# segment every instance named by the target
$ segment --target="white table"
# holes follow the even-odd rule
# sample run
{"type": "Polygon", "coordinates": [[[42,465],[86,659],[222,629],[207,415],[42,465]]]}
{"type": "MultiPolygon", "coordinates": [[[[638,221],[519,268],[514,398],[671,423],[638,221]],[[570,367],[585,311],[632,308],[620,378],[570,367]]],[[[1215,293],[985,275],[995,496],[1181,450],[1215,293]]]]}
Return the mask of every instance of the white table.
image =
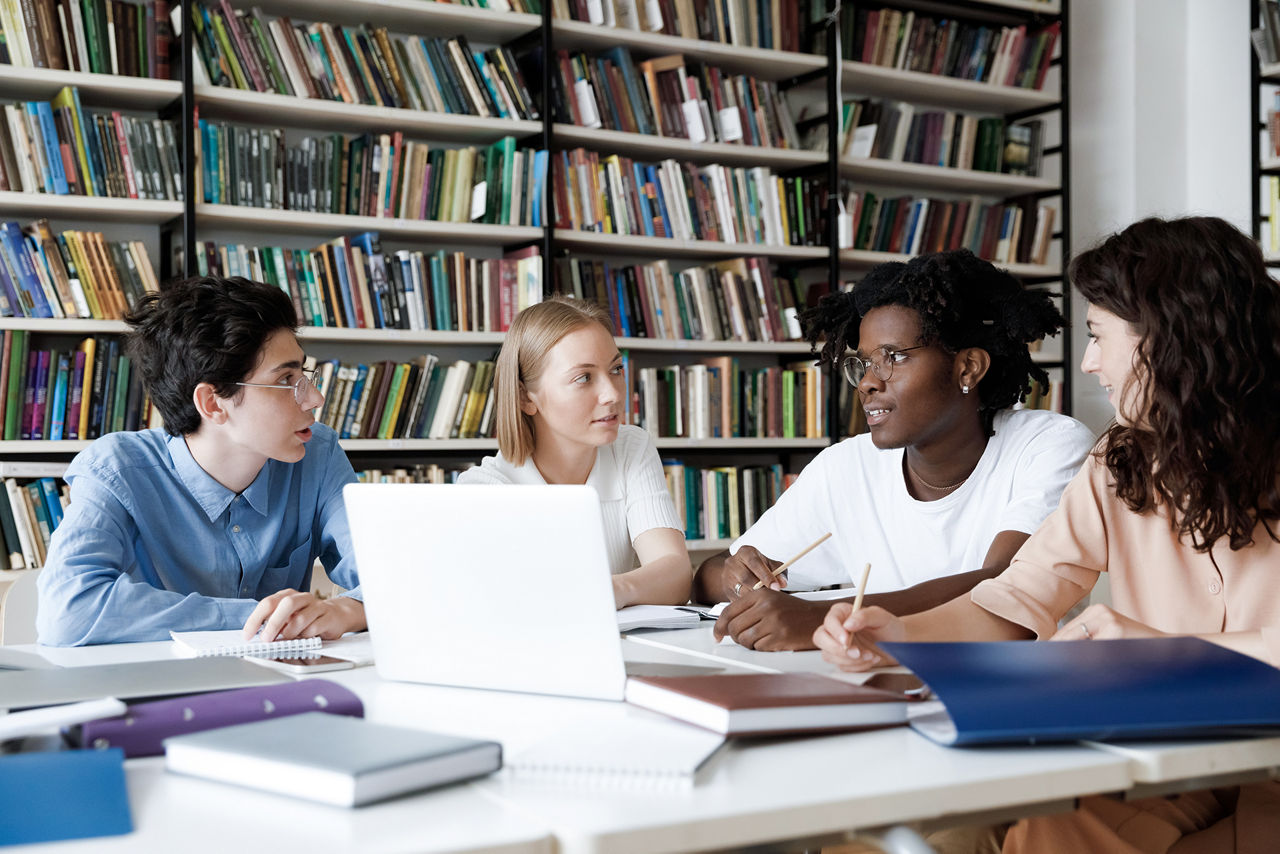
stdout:
{"type": "MultiPolygon", "coordinates": [[[[586,783],[551,784],[504,775],[356,810],[335,808],[163,773],[160,759],[132,760],[126,765],[137,831],[131,836],[39,847],[31,853],[83,849],[114,851],[224,850],[238,844],[290,850],[454,851],[671,852],[838,839],[844,833],[918,821],[938,824],[993,820],[1069,808],[1078,796],[1131,790],[1152,783],[1196,782],[1215,767],[1230,777],[1267,773],[1280,762],[1280,739],[1228,742],[1121,749],[1111,746],[957,749],[942,748],[904,728],[866,733],[735,743],[726,750],[704,782],[690,789],[602,788],[586,783]]],[[[367,667],[320,675],[348,686],[363,699],[370,720],[499,740],[509,756],[562,729],[606,726],[647,713],[628,704],[387,682],[367,667]]],[[[623,643],[629,660],[719,664],[761,670],[820,669],[816,653],[763,653],[711,642],[709,628],[664,633],[668,640],[623,643]]],[[[50,657],[65,665],[152,659],[169,655],[168,643],[52,651],[50,657]]]]}

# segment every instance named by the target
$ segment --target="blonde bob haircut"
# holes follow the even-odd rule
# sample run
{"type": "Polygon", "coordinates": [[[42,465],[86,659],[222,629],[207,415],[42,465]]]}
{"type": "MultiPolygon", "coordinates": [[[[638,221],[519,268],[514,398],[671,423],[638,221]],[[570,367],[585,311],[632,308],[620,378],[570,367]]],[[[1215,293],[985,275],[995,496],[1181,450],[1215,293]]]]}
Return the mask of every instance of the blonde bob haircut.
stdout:
{"type": "Polygon", "coordinates": [[[610,315],[596,303],[559,296],[555,296],[520,311],[506,334],[497,361],[495,371],[495,405],[497,421],[497,435],[500,453],[511,465],[520,466],[532,455],[534,448],[533,419],[520,408],[525,387],[535,387],[545,368],[546,357],[555,345],[568,334],[593,323],[599,323],[610,335],[614,334],[610,315]]]}

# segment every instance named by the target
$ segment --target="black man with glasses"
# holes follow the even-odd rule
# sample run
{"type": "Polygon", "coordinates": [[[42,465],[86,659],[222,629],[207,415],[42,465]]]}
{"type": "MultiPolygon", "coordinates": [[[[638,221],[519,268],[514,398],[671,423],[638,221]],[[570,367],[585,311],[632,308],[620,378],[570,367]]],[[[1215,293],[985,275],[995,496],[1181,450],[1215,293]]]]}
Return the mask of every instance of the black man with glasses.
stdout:
{"type": "Polygon", "coordinates": [[[37,627],[41,644],[74,645],[167,639],[170,630],[238,629],[267,638],[336,637],[366,626],[341,490],[356,477],[332,430],[314,420],[324,399],[303,367],[304,355],[296,337],[297,317],[289,297],[279,288],[239,278],[203,277],[173,284],[144,298],[129,315],[128,349],[165,427],[105,435],[76,457],[66,472],[72,498],[38,581],[37,627]],[[346,594],[322,600],[308,592],[316,558],[346,594]]]}
{"type": "Polygon", "coordinates": [[[1093,444],[1094,436],[1082,423],[1057,413],[1016,409],[1034,377],[1047,385],[1048,377],[1031,359],[1028,343],[1058,332],[1064,320],[1045,292],[1025,289],[1018,280],[962,249],[874,267],[853,290],[829,295],[806,314],[806,335],[824,363],[855,388],[870,430],[823,450],[763,516],[725,552],[705,560],[694,578],[695,600],[730,602],[717,623],[715,633],[756,649],[807,649],[831,602],[810,602],[783,592],[857,583],[867,562],[872,565],[866,600],[898,614],[917,612],[953,598],[1006,567],[1021,544],[1053,510],[1093,444]],[[771,571],[829,531],[832,537],[775,579],[771,571]]]}

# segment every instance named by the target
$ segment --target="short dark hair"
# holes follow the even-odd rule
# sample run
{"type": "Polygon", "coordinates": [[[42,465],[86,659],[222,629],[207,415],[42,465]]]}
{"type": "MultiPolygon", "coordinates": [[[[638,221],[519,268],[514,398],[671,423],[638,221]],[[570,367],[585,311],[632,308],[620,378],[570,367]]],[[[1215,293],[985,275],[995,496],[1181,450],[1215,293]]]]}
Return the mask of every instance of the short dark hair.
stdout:
{"type": "Polygon", "coordinates": [[[1116,494],[1134,513],[1169,508],[1176,533],[1201,552],[1225,538],[1233,551],[1251,544],[1259,524],[1276,540],[1275,521],[1280,518],[1280,407],[1280,287],[1270,276],[1257,243],[1228,222],[1216,217],[1190,217],[1168,220],[1152,217],[1135,223],[1073,259],[1067,273],[1086,301],[1126,321],[1140,340],[1135,357],[1135,374],[1144,384],[1142,421],[1135,425],[1112,424],[1104,436],[1098,453],[1115,481],[1116,494]]]}
{"type": "Polygon", "coordinates": [[[235,385],[253,371],[264,343],[273,332],[283,329],[295,331],[299,322],[291,300],[280,288],[240,277],[196,277],[168,284],[159,291],[145,295],[125,318],[131,329],[126,338],[127,350],[164,422],[165,431],[174,436],[190,434],[199,429],[202,420],[193,403],[194,388],[201,382],[211,383],[219,397],[233,397],[241,390],[235,385]]]}
{"type": "Polygon", "coordinates": [[[806,337],[815,353],[821,340],[820,362],[836,367],[848,349],[857,349],[861,319],[874,308],[899,305],[914,310],[920,318],[922,342],[939,345],[953,353],[972,346],[988,352],[991,366],[977,387],[984,428],[990,435],[996,412],[1023,401],[1033,379],[1048,387],[1048,373],[1033,362],[1027,344],[1060,331],[1065,321],[1046,290],[1028,290],[1017,278],[963,249],[917,256],[907,262],[890,262],[874,266],[852,290],[828,294],[802,316],[806,337]]]}

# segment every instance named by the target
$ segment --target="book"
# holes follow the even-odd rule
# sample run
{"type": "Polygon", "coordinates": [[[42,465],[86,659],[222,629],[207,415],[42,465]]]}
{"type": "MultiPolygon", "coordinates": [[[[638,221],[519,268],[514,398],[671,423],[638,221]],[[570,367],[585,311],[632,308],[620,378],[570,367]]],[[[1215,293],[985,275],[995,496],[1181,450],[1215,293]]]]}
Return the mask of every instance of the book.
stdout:
{"type": "Polygon", "coordinates": [[[1060,642],[886,643],[882,647],[929,686],[940,702],[912,716],[911,726],[933,740],[946,745],[1021,743],[1271,734],[1280,731],[1280,670],[1253,658],[1191,636],[1060,642]]]}
{"type": "Polygon", "coordinates": [[[621,633],[641,628],[658,628],[663,629],[686,628],[698,625],[703,618],[698,610],[680,606],[648,605],[635,605],[623,608],[617,611],[618,628],[621,633]]]}
{"type": "Polygon", "coordinates": [[[499,743],[374,723],[347,716],[310,712],[296,716],[250,723],[165,739],[166,770],[341,806],[357,806],[414,791],[441,786],[491,773],[502,766],[502,749],[499,743]]]}
{"type": "Polygon", "coordinates": [[[185,658],[232,656],[253,656],[270,658],[293,657],[301,653],[313,652],[321,648],[322,640],[319,636],[270,642],[266,642],[256,639],[245,641],[239,629],[208,631],[170,631],[170,635],[175,643],[174,648],[178,655],[185,658]]]}
{"type": "Polygon", "coordinates": [[[126,785],[122,750],[108,749],[39,752],[0,757],[0,797],[6,805],[1,839],[7,846],[69,839],[80,839],[127,834],[134,830],[126,785]]]}
{"type": "Polygon", "coordinates": [[[85,748],[102,749],[113,747],[123,749],[127,758],[158,755],[164,752],[162,741],[169,737],[261,720],[276,719],[314,711],[357,717],[363,716],[363,705],[357,696],[344,686],[323,679],[306,679],[282,684],[205,693],[170,699],[130,704],[123,715],[88,721],[71,728],[68,734],[71,742],[85,748]]]}
{"type": "Polygon", "coordinates": [[[918,696],[883,689],[857,685],[812,673],[750,673],[688,676],[642,676],[628,679],[625,699],[631,703],[728,736],[744,736],[852,730],[906,724],[909,706],[918,701],[918,696]]]}

